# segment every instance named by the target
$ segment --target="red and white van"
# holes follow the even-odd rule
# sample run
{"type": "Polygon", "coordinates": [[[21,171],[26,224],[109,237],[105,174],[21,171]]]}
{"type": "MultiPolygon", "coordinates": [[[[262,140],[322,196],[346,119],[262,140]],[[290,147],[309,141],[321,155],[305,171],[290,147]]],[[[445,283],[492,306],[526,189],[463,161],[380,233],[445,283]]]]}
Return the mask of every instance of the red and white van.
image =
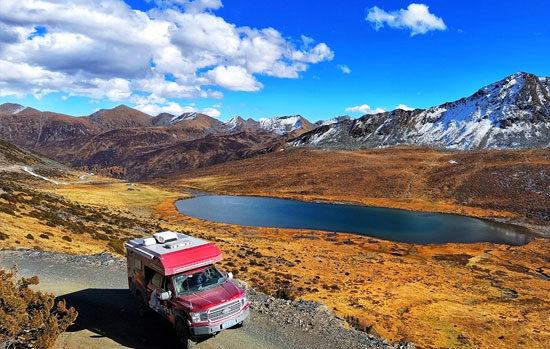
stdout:
{"type": "Polygon", "coordinates": [[[214,264],[222,259],[222,253],[216,245],[210,242],[182,234],[168,231],[157,233],[150,237],[131,240],[126,243],[129,290],[135,295],[139,315],[143,316],[149,308],[165,317],[174,327],[180,344],[186,348],[189,339],[195,341],[199,337],[215,334],[227,328],[241,324],[249,315],[249,308],[245,291],[232,282],[232,275],[220,272],[214,264]]]}

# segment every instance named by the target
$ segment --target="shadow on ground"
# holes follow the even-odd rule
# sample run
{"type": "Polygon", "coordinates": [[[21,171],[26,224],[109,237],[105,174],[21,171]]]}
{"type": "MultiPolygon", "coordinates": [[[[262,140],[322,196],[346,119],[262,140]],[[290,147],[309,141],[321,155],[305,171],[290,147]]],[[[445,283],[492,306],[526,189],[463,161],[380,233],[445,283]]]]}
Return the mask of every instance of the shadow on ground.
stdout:
{"type": "Polygon", "coordinates": [[[85,329],[95,333],[95,338],[107,337],[123,346],[134,348],[172,348],[177,347],[174,330],[169,322],[157,315],[152,313],[142,319],[138,317],[134,304],[134,300],[128,289],[94,289],[90,288],[61,296],[56,301],[63,299],[67,300],[67,305],[75,307],[79,314],[75,323],[67,329],[67,332],[76,332],[85,329]]]}

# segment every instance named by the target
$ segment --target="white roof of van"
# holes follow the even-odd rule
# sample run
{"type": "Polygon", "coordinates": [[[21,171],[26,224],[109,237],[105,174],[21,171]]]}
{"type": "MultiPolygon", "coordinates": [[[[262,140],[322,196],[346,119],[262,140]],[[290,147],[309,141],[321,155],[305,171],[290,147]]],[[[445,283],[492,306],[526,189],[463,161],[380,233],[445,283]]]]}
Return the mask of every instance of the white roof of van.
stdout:
{"type": "Polygon", "coordinates": [[[207,244],[211,243],[210,242],[183,234],[172,232],[162,232],[149,237],[142,238],[131,240],[126,243],[126,247],[150,256],[150,258],[159,257],[164,254],[175,252],[207,244]],[[168,241],[163,243],[159,243],[159,235],[163,237],[170,237],[174,236],[177,239],[168,241]],[[163,233],[172,233],[170,234],[160,235],[163,233]],[[150,244],[152,239],[155,243],[150,244]],[[158,239],[154,239],[156,235],[158,239]]]}

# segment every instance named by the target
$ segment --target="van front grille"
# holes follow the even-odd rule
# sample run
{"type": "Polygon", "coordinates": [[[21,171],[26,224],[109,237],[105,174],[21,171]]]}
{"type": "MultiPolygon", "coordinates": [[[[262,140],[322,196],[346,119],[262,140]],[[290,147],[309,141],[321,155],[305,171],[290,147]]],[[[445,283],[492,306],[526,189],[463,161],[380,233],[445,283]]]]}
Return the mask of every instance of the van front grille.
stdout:
{"type": "Polygon", "coordinates": [[[217,321],[226,317],[228,317],[235,314],[239,312],[241,308],[240,304],[240,300],[236,300],[236,301],[225,304],[224,305],[214,309],[208,311],[208,320],[212,322],[217,321]]]}

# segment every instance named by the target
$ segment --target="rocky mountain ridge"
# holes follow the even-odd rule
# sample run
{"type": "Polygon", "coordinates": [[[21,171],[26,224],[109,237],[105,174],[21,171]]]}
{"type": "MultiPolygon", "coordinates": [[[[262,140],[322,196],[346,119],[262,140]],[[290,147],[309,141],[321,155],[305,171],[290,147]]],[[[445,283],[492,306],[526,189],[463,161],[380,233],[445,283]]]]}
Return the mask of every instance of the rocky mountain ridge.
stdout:
{"type": "Polygon", "coordinates": [[[550,78],[524,73],[517,73],[481,89],[469,97],[426,109],[406,110],[402,109],[371,115],[365,115],[357,119],[347,116],[341,116],[313,124],[300,115],[245,120],[238,116],[223,122],[204,114],[193,112],[174,115],[163,113],[153,117],[137,110],[123,105],[110,109],[100,110],[88,116],[77,117],[51,112],[45,112],[13,103],[0,104],[0,138],[73,166],[106,170],[110,174],[113,168],[127,178],[142,179],[172,174],[189,169],[242,158],[272,151],[281,147],[308,147],[324,149],[345,149],[376,148],[400,145],[416,145],[459,150],[493,149],[550,148],[550,78]]]}
{"type": "Polygon", "coordinates": [[[42,111],[12,103],[0,104],[0,138],[28,149],[34,150],[69,165],[108,175],[114,175],[131,179],[146,179],[208,165],[247,157],[312,129],[312,124],[301,117],[275,117],[263,127],[260,122],[250,119],[234,118],[224,123],[205,114],[192,112],[175,115],[163,113],[153,117],[132,108],[123,105],[110,109],[100,110],[88,116],[76,117],[63,114],[42,111]]]}
{"type": "Polygon", "coordinates": [[[426,109],[405,110],[401,109],[372,115],[365,115],[356,120],[346,119],[330,124],[323,125],[314,130],[301,135],[287,144],[291,146],[303,146],[321,148],[351,149],[385,147],[399,145],[417,145],[460,150],[489,149],[550,148],[550,78],[537,76],[526,73],[517,73],[481,89],[469,97],[426,109]]]}

